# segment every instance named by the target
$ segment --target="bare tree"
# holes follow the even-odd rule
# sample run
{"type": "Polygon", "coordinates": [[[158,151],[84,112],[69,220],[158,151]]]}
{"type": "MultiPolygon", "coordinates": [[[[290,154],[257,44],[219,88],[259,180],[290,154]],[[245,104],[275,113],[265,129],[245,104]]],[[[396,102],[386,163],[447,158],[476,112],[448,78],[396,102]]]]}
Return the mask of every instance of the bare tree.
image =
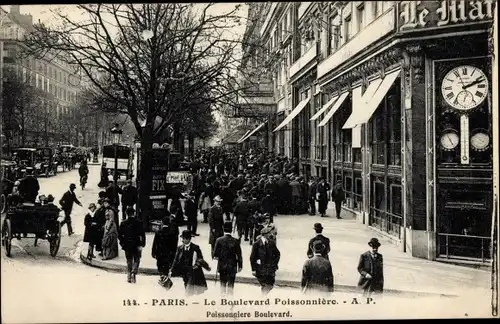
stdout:
{"type": "MultiPolygon", "coordinates": [[[[53,28],[38,24],[26,40],[30,55],[35,54],[43,57],[48,51],[55,52],[68,63],[79,67],[79,72],[115,106],[129,115],[141,139],[145,154],[141,159],[140,174],[145,175],[151,168],[150,149],[155,138],[176,121],[182,119],[190,108],[190,100],[204,89],[210,89],[199,100],[211,107],[234,96],[236,81],[233,70],[239,65],[235,53],[239,44],[225,36],[240,23],[237,6],[229,12],[219,13],[214,5],[163,3],[159,4],[103,4],[78,6],[86,20],[76,22],[63,13],[56,13],[57,18],[63,22],[61,26],[53,28]],[[157,120],[162,121],[155,127],[157,120]]],[[[151,179],[147,176],[140,181],[140,193],[150,192],[151,179]]],[[[147,215],[146,206],[141,204],[142,211],[147,215]]]]}

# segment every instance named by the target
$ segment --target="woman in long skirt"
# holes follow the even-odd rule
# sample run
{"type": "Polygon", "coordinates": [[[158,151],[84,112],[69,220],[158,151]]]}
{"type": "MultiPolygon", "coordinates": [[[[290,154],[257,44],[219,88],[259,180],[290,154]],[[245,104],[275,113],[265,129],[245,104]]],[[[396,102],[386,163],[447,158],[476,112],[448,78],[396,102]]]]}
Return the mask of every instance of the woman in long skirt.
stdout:
{"type": "Polygon", "coordinates": [[[109,260],[117,257],[118,253],[118,232],[117,225],[114,219],[114,213],[110,208],[106,212],[106,223],[104,227],[104,236],[102,242],[103,256],[103,260],[109,260]]]}

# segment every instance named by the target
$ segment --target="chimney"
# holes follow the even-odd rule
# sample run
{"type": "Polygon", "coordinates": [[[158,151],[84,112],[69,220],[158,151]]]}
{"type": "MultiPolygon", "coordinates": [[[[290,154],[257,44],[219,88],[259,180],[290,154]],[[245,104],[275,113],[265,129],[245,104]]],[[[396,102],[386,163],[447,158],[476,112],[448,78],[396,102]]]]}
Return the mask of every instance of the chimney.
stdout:
{"type": "Polygon", "coordinates": [[[11,5],[10,8],[10,12],[11,14],[15,14],[19,15],[20,13],[20,5],[11,5]]]}

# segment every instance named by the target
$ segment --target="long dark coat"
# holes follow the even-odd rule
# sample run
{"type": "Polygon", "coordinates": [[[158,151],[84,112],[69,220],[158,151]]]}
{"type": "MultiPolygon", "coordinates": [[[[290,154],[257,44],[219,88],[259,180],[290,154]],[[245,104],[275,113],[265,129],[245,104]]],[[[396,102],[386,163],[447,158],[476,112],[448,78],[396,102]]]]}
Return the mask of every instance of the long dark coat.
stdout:
{"type": "Polygon", "coordinates": [[[267,245],[264,245],[263,241],[259,239],[253,244],[250,258],[250,262],[252,271],[256,271],[257,277],[262,276],[274,276],[276,271],[278,270],[278,265],[280,258],[280,252],[277,247],[275,243],[271,240],[268,241],[267,245]],[[260,263],[257,261],[260,260],[260,263]]]}
{"type": "Polygon", "coordinates": [[[206,280],[202,268],[209,268],[207,264],[203,260],[203,256],[200,247],[194,243],[190,243],[190,247],[187,252],[184,245],[180,245],[177,249],[173,263],[171,267],[172,275],[174,277],[182,277],[185,285],[186,291],[188,295],[203,293],[207,288],[206,280]],[[197,256],[197,261],[193,264],[193,259],[195,252],[197,256]]]}
{"type": "Polygon", "coordinates": [[[377,253],[375,259],[372,255],[370,251],[361,254],[359,261],[357,269],[360,274],[360,278],[358,282],[358,286],[366,292],[383,292],[384,281],[383,268],[383,258],[382,254],[377,253]],[[369,274],[373,277],[369,279],[366,278],[366,274],[369,274]]]}
{"type": "Polygon", "coordinates": [[[333,292],[334,288],[334,283],[332,267],[330,261],[319,255],[315,255],[310,259],[306,260],[303,267],[301,285],[304,293],[329,293],[333,292]]]}
{"type": "Polygon", "coordinates": [[[179,233],[178,227],[171,225],[162,227],[158,232],[156,232],[153,240],[152,251],[152,257],[157,260],[157,268],[160,273],[167,273],[171,266],[174,259],[176,253],[179,233]]]}
{"type": "Polygon", "coordinates": [[[224,217],[222,208],[217,206],[212,206],[209,212],[208,218],[209,224],[210,229],[209,244],[214,245],[217,238],[218,238],[224,235],[223,227],[224,221],[224,217]]]}
{"type": "Polygon", "coordinates": [[[88,242],[90,244],[96,245],[100,245],[100,243],[102,239],[100,228],[94,215],[93,217],[90,213],[87,213],[84,219],[84,224],[85,228],[83,240],[84,242],[88,242]]]}

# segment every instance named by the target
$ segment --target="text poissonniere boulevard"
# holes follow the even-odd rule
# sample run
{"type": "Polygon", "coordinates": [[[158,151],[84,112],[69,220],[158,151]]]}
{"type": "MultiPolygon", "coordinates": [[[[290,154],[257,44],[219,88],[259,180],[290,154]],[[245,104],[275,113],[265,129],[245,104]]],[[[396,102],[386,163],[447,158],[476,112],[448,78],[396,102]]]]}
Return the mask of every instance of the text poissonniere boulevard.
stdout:
{"type": "MultiPolygon", "coordinates": [[[[252,317],[252,313],[248,312],[242,312],[238,311],[232,312],[228,312],[206,311],[206,318],[248,318],[252,317]]],[[[253,311],[253,317],[256,318],[262,317],[267,318],[279,318],[292,317],[291,313],[290,311],[284,312],[276,312],[266,311],[262,312],[258,311],[253,311]]]]}

